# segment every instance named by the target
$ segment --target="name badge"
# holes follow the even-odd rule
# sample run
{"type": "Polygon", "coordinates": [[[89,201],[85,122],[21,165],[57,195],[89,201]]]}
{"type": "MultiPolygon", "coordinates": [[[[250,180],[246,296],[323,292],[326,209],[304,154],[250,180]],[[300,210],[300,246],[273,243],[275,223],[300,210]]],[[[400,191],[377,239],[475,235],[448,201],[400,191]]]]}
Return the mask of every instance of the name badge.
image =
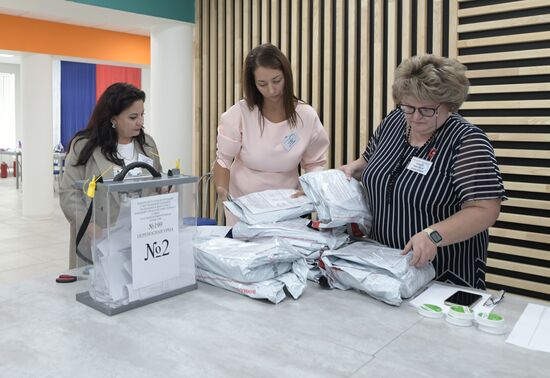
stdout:
{"type": "Polygon", "coordinates": [[[294,132],[290,134],[285,136],[283,139],[282,145],[287,152],[290,151],[299,140],[299,139],[298,135],[294,132]]]}
{"type": "Polygon", "coordinates": [[[140,153],[138,155],[138,159],[136,159],[140,162],[143,162],[152,166],[154,165],[154,160],[151,158],[144,155],[140,153]]]}
{"type": "Polygon", "coordinates": [[[413,157],[407,167],[407,169],[420,174],[425,175],[428,173],[433,163],[430,161],[416,157],[413,157]]]}

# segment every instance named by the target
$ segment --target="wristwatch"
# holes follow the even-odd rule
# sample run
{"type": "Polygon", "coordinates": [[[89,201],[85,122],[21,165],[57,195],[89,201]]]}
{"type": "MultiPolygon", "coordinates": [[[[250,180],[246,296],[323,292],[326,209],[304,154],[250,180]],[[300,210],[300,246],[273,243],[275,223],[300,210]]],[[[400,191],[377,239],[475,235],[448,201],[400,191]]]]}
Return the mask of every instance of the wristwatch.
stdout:
{"type": "Polygon", "coordinates": [[[442,243],[443,239],[441,235],[437,231],[430,228],[427,228],[422,231],[426,233],[428,233],[427,234],[432,242],[437,246],[439,247],[442,243]]]}

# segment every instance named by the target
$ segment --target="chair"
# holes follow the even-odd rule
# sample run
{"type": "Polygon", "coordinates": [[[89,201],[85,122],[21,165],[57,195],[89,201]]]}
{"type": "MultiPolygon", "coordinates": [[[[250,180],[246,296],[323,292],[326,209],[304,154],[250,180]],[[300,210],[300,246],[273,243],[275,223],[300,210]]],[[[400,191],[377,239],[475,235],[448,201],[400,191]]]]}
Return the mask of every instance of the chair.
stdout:
{"type": "MultiPolygon", "coordinates": [[[[210,203],[209,199],[210,195],[210,189],[211,181],[213,177],[213,173],[209,172],[200,177],[198,184],[199,195],[202,200],[202,206],[197,203],[197,217],[190,217],[184,219],[184,224],[193,225],[196,219],[196,226],[216,225],[218,224],[216,219],[210,218],[204,215],[210,215],[210,203]]],[[[216,192],[215,197],[215,203],[214,214],[218,214],[218,195],[216,192]]],[[[225,214],[222,214],[222,220],[221,224],[225,225],[225,214]]]]}
{"type": "Polygon", "coordinates": [[[53,157],[53,163],[54,185],[54,192],[55,190],[55,185],[57,184],[58,189],[60,189],[61,181],[63,176],[64,170],[65,157],[65,153],[61,152],[55,152],[54,150],[53,157]]]}
{"type": "Polygon", "coordinates": [[[60,164],[60,160],[54,159],[53,161],[53,165],[54,185],[54,193],[56,190],[56,185],[58,189],[60,189],[61,181],[61,170],[62,168],[60,164]]]}
{"type": "MultiPolygon", "coordinates": [[[[216,219],[208,218],[204,216],[210,214],[210,186],[213,175],[211,172],[208,172],[199,178],[199,190],[200,196],[202,200],[202,205],[200,208],[200,217],[197,218],[197,226],[206,225],[217,225],[216,219]]],[[[214,214],[217,214],[218,210],[218,196],[216,192],[215,199],[215,203],[214,214]]]]}

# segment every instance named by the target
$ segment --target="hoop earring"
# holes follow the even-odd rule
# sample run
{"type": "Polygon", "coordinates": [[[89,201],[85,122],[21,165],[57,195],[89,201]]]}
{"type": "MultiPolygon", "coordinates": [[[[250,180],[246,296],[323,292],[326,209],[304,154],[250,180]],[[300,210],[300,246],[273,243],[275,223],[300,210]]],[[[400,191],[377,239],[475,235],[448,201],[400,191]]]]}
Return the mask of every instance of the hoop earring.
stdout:
{"type": "Polygon", "coordinates": [[[111,125],[112,128],[115,129],[116,129],[116,126],[115,122],[112,122],[111,125]]]}

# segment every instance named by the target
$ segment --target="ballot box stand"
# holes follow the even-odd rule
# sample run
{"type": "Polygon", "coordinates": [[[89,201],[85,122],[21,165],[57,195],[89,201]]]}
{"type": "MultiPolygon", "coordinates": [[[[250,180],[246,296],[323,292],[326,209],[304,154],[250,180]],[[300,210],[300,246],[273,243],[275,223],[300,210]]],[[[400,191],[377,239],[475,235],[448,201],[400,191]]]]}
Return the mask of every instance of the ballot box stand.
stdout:
{"type": "MultiPolygon", "coordinates": [[[[126,178],[122,181],[107,180],[97,184],[93,201],[91,222],[87,232],[91,233],[91,252],[93,264],[89,270],[89,290],[76,295],[76,300],[108,315],[113,315],[198,288],[196,282],[192,240],[196,232],[196,218],[198,181],[198,177],[181,175],[173,176],[160,175],[160,177],[144,177],[126,178]]],[[[82,187],[82,182],[75,185],[82,187]]]]}

